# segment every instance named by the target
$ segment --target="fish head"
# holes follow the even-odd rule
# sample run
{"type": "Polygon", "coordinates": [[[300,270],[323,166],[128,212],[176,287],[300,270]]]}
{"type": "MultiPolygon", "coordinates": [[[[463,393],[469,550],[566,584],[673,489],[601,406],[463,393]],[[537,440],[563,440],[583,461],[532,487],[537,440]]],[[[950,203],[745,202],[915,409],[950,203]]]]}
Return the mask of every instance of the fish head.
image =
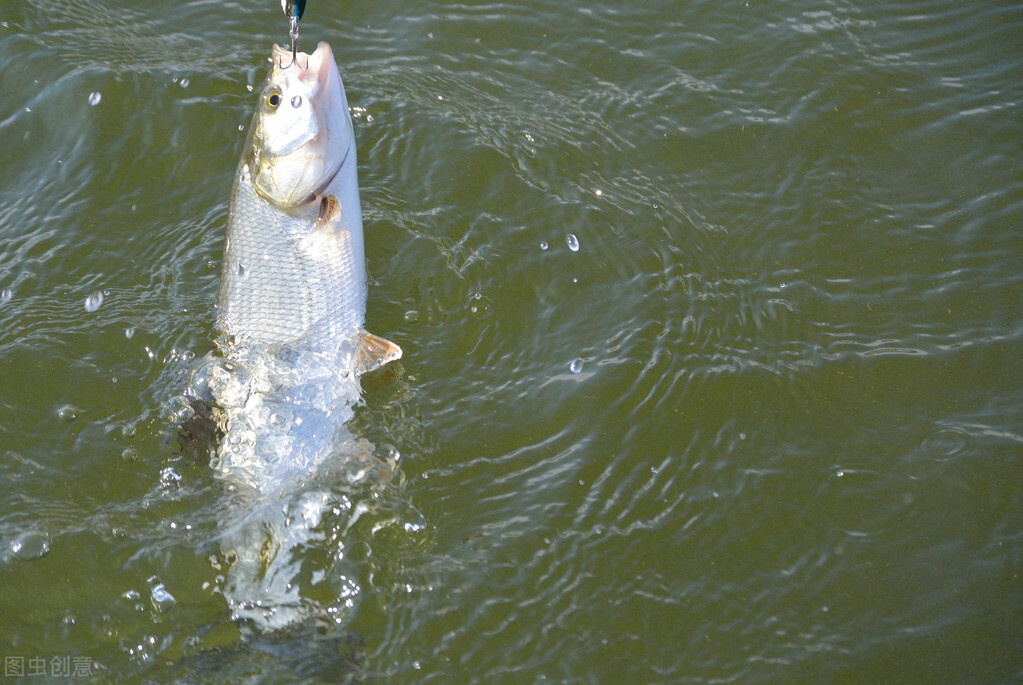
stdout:
{"type": "Polygon", "coordinates": [[[291,51],[274,44],[272,54],[272,66],[261,94],[250,137],[253,182],[257,192],[282,209],[302,207],[322,193],[336,175],[354,147],[354,132],[339,71],[330,46],[321,41],[312,54],[299,53],[293,58],[291,51]]]}

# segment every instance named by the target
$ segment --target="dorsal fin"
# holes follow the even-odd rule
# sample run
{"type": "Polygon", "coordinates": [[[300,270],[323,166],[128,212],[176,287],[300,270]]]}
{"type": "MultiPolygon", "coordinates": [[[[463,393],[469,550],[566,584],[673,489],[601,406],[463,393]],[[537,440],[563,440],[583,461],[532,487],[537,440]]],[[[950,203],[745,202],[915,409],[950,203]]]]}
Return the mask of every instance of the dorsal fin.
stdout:
{"type": "Polygon", "coordinates": [[[358,342],[355,361],[355,374],[360,375],[374,370],[387,363],[401,358],[402,350],[397,344],[361,329],[358,335],[358,342]]]}

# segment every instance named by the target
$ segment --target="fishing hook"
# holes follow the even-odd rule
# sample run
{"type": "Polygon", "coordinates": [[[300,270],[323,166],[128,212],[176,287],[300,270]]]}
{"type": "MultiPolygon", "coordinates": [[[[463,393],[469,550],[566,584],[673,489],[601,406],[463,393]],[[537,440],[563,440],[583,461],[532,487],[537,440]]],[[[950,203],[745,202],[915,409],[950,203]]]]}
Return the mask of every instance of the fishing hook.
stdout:
{"type": "Polygon", "coordinates": [[[289,65],[285,66],[282,61],[278,63],[281,69],[286,69],[297,63],[297,43],[299,35],[299,22],[304,12],[305,4],[305,0],[281,0],[281,5],[286,15],[289,19],[290,27],[289,33],[291,40],[292,61],[289,65]]]}

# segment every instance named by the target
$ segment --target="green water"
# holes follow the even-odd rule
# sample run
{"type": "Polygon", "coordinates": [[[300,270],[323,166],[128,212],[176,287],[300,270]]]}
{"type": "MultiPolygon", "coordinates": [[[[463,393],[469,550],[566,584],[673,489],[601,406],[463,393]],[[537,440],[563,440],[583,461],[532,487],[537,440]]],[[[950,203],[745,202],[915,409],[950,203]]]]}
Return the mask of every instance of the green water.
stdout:
{"type": "MultiPolygon", "coordinates": [[[[348,679],[390,683],[1017,683],[1023,680],[1023,96],[1023,7],[979,0],[583,3],[312,3],[307,6],[302,44],[332,43],[355,116],[370,285],[367,328],[403,346],[402,361],[364,380],[365,397],[351,430],[399,459],[405,480],[363,497],[371,512],[354,527],[328,521],[323,543],[302,553],[338,562],[327,582],[302,578],[302,593],[331,609],[355,659],[348,679]]],[[[28,681],[56,680],[71,658],[98,682],[286,682],[310,677],[295,664],[320,660],[326,640],[289,643],[272,655],[244,642],[228,617],[216,555],[218,484],[204,463],[179,454],[173,430],[190,371],[209,349],[229,187],[272,43],[288,40],[278,2],[1,1],[0,8],[0,536],[0,655],[22,660],[28,681]]]]}

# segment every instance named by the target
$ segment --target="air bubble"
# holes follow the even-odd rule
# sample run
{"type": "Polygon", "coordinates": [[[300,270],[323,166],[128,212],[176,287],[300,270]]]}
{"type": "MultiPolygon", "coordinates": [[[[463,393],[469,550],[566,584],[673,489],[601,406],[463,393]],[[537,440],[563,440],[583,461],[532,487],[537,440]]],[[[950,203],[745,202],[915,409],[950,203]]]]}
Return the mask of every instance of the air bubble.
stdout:
{"type": "Polygon", "coordinates": [[[26,561],[38,559],[44,556],[50,551],[51,545],[51,541],[49,535],[45,532],[33,531],[22,534],[12,541],[9,548],[16,558],[26,561]]]}
{"type": "Polygon", "coordinates": [[[71,404],[65,404],[58,408],[57,413],[59,418],[66,423],[74,422],[78,418],[79,408],[71,404]]]}
{"type": "Polygon", "coordinates": [[[97,106],[101,101],[101,93],[98,91],[92,91],[88,97],[88,104],[91,106],[97,106]]]}
{"type": "Polygon", "coordinates": [[[583,370],[584,362],[582,358],[577,358],[572,360],[569,366],[569,370],[574,374],[579,374],[583,370]]]}
{"type": "Polygon", "coordinates": [[[541,241],[540,244],[540,248],[542,251],[546,251],[549,247],[548,243],[545,241],[541,241]]]}
{"type": "Polygon", "coordinates": [[[570,233],[566,237],[566,243],[568,247],[571,251],[576,252],[580,249],[580,245],[578,239],[575,235],[570,233]]]}
{"type": "Polygon", "coordinates": [[[150,593],[150,600],[155,610],[159,613],[164,614],[173,609],[176,604],[176,600],[173,596],[165,587],[158,577],[154,576],[149,579],[150,593]]]}

